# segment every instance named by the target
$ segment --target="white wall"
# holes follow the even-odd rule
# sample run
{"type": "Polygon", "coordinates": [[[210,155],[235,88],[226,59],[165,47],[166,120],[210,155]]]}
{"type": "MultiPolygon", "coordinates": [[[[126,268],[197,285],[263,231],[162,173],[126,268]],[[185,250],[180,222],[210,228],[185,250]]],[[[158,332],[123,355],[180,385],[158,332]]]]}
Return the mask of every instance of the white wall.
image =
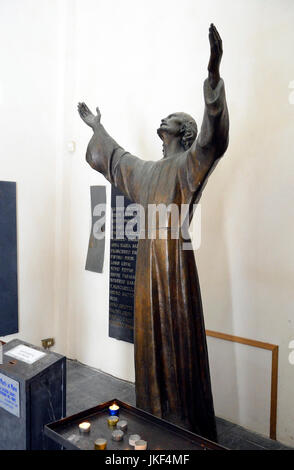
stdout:
{"type": "Polygon", "coordinates": [[[53,315],[54,311],[54,283],[55,205],[56,143],[57,121],[56,117],[57,61],[57,12],[56,1],[50,0],[40,2],[27,0],[13,0],[0,2],[0,41],[1,45],[0,60],[0,128],[1,140],[0,163],[0,180],[17,181],[18,264],[19,306],[19,334],[4,338],[6,342],[13,337],[20,337],[39,346],[41,338],[54,335],[53,315]]]}
{"type": "MultiPolygon", "coordinates": [[[[14,9],[29,22],[28,29],[21,20],[5,54],[6,74],[1,74],[3,104],[7,114],[1,113],[1,128],[5,127],[2,179],[18,180],[20,264],[20,313],[22,338],[37,342],[42,335],[54,334],[57,340],[56,350],[121,378],[134,380],[133,345],[108,338],[108,290],[109,254],[107,248],[103,275],[91,273],[84,270],[90,226],[90,184],[108,184],[84,162],[84,154],[91,132],[80,120],[76,112],[77,101],[86,101],[93,110],[99,104],[104,125],[122,146],[145,159],[156,159],[161,157],[161,143],[155,132],[161,118],[173,111],[183,110],[193,115],[200,125],[203,111],[202,87],[209,55],[207,28],[213,20],[223,37],[224,51],[222,74],[225,80],[231,121],[230,145],[225,157],[211,177],[202,197],[202,244],[196,255],[199,272],[207,328],[279,345],[278,439],[294,446],[294,409],[292,404],[294,370],[288,361],[288,343],[294,336],[293,291],[294,264],[293,237],[293,142],[292,135],[294,111],[288,100],[288,83],[294,79],[292,55],[294,7],[292,0],[212,0],[208,3],[198,0],[147,0],[103,0],[30,1],[20,2],[2,1],[8,20],[2,43],[8,34],[14,9]],[[15,136],[15,112],[21,110],[22,126],[13,142],[14,153],[9,144],[11,135],[15,136]],[[77,143],[77,152],[69,155],[65,144],[71,139],[77,143]],[[31,220],[40,216],[42,228],[34,229],[31,220]],[[19,75],[20,61],[26,64],[19,75]],[[20,34],[22,49],[18,48],[20,34]]],[[[269,387],[270,359],[266,352],[229,346],[218,340],[209,339],[210,361],[217,414],[260,432],[267,433],[269,421],[269,387]]]]}
{"type": "MultiPolygon", "coordinates": [[[[98,103],[102,112],[103,123],[120,144],[132,152],[146,159],[160,159],[161,145],[155,131],[161,117],[176,110],[184,110],[195,116],[200,124],[203,110],[202,83],[205,77],[209,53],[207,29],[212,20],[223,35],[224,51],[222,71],[226,84],[231,120],[231,140],[229,150],[205,189],[202,201],[202,243],[197,256],[207,328],[280,345],[278,421],[278,438],[291,445],[294,431],[291,397],[294,383],[293,367],[288,363],[288,342],[294,336],[292,283],[293,279],[293,212],[290,202],[293,198],[292,130],[294,109],[288,102],[288,84],[294,76],[289,46],[293,40],[293,22],[294,6],[291,1],[213,1],[205,5],[200,1],[116,1],[100,2],[88,0],[76,2],[76,84],[72,99],[68,101],[68,114],[78,101],[85,100],[93,110],[98,103]]],[[[89,184],[104,184],[103,178],[85,165],[84,155],[90,132],[76,116],[72,128],[72,138],[77,141],[77,151],[72,161],[69,274],[70,352],[82,361],[125,379],[134,380],[133,347],[108,337],[108,250],[106,250],[105,272],[101,275],[84,271],[90,219],[89,184]]],[[[210,357],[217,414],[266,434],[269,427],[270,355],[260,350],[239,351],[236,345],[228,356],[228,345],[216,340],[209,340],[210,357]],[[230,382],[222,383],[221,356],[224,364],[230,357],[230,382]],[[229,406],[233,400],[237,406],[229,406]]]]}

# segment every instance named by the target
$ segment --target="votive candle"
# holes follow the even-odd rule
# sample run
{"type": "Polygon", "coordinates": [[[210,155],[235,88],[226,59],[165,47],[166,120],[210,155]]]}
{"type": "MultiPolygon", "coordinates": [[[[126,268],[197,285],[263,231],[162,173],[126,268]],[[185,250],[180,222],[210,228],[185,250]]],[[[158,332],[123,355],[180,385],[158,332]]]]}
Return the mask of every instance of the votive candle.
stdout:
{"type": "Polygon", "coordinates": [[[83,422],[79,424],[79,430],[81,434],[86,434],[90,433],[91,425],[89,422],[83,422]]]}
{"type": "Polygon", "coordinates": [[[124,435],[123,431],[119,430],[116,430],[112,432],[112,440],[116,441],[120,441],[122,440],[124,435]]]}
{"type": "Polygon", "coordinates": [[[144,440],[139,440],[135,442],[135,450],[146,450],[147,448],[147,442],[144,440]]]}
{"type": "Polygon", "coordinates": [[[117,425],[117,429],[119,429],[125,432],[126,431],[127,431],[128,426],[128,422],[125,420],[120,420],[117,425]]]}
{"type": "Polygon", "coordinates": [[[115,427],[117,424],[119,420],[120,419],[116,416],[111,416],[107,418],[108,425],[111,427],[115,427]]]}
{"type": "Polygon", "coordinates": [[[135,442],[140,440],[141,438],[142,437],[136,434],[132,434],[134,435],[130,435],[129,439],[129,443],[131,446],[135,446],[135,442]]]}
{"type": "Polygon", "coordinates": [[[97,450],[105,450],[107,446],[107,440],[104,438],[100,438],[96,439],[96,440],[94,444],[94,449],[97,450]]]}
{"type": "Polygon", "coordinates": [[[118,405],[114,403],[113,405],[109,406],[109,415],[112,416],[118,416],[119,414],[119,407],[118,405]]]}

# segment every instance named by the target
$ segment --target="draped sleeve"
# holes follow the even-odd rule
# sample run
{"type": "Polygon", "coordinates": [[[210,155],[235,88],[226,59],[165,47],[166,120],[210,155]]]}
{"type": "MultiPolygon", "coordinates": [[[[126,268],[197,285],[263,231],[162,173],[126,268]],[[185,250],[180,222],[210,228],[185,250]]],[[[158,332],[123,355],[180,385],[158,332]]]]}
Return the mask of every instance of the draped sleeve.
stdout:
{"type": "Polygon", "coordinates": [[[205,110],[200,133],[198,137],[183,157],[180,174],[182,181],[190,194],[201,193],[201,192],[208,177],[215,167],[221,157],[225,152],[227,148],[229,139],[229,119],[226,101],[224,82],[220,79],[215,89],[211,87],[208,78],[204,83],[204,90],[205,110]]]}
{"type": "Polygon", "coordinates": [[[108,181],[119,189],[126,196],[134,202],[139,202],[140,196],[140,190],[145,167],[148,162],[142,160],[126,151],[109,135],[101,124],[99,128],[95,130],[94,134],[89,143],[87,148],[86,159],[90,166],[97,171],[103,174],[108,181]]]}

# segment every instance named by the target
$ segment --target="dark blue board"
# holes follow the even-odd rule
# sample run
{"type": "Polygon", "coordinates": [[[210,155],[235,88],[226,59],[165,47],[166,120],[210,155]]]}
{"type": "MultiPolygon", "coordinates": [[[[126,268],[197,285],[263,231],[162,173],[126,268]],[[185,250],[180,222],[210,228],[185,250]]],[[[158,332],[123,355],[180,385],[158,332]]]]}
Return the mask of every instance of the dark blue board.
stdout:
{"type": "Polygon", "coordinates": [[[112,186],[111,198],[112,218],[111,216],[112,234],[110,244],[110,272],[109,295],[109,336],[121,340],[132,343],[134,342],[134,288],[136,267],[138,236],[127,237],[126,232],[126,224],[132,217],[125,214],[126,207],[132,203],[129,199],[123,196],[118,189],[112,186]],[[123,234],[121,239],[119,234],[123,228],[123,234]]]}
{"type": "Polygon", "coordinates": [[[91,200],[91,209],[92,223],[90,236],[89,240],[88,251],[85,269],[92,272],[101,273],[103,272],[103,268],[105,247],[105,223],[106,201],[106,186],[90,186],[91,200]],[[96,234],[96,229],[98,233],[98,237],[96,234]],[[100,238],[102,234],[103,238],[100,238]]]}
{"type": "Polygon", "coordinates": [[[16,183],[0,181],[0,337],[18,332],[18,300],[17,277],[17,239],[16,216],[16,183]]]}

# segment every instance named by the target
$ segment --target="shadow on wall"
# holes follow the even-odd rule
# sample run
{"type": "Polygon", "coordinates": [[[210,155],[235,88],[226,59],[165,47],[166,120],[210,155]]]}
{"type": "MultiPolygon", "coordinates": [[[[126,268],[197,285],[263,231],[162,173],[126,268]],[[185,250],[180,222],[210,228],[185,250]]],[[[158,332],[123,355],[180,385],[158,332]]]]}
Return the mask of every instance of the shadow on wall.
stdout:
{"type": "MultiPolygon", "coordinates": [[[[206,328],[215,330],[216,328],[207,325],[223,325],[218,330],[222,332],[234,332],[234,321],[232,307],[232,289],[230,265],[227,244],[226,222],[225,215],[225,198],[221,197],[207,204],[207,198],[204,196],[202,206],[202,241],[200,250],[196,252],[196,260],[198,267],[206,328]]],[[[236,422],[239,412],[237,369],[235,347],[233,343],[222,344],[219,340],[207,337],[211,377],[215,411],[216,415],[236,422]]],[[[209,193],[210,185],[215,183],[213,175],[205,190],[209,193]]]]}

